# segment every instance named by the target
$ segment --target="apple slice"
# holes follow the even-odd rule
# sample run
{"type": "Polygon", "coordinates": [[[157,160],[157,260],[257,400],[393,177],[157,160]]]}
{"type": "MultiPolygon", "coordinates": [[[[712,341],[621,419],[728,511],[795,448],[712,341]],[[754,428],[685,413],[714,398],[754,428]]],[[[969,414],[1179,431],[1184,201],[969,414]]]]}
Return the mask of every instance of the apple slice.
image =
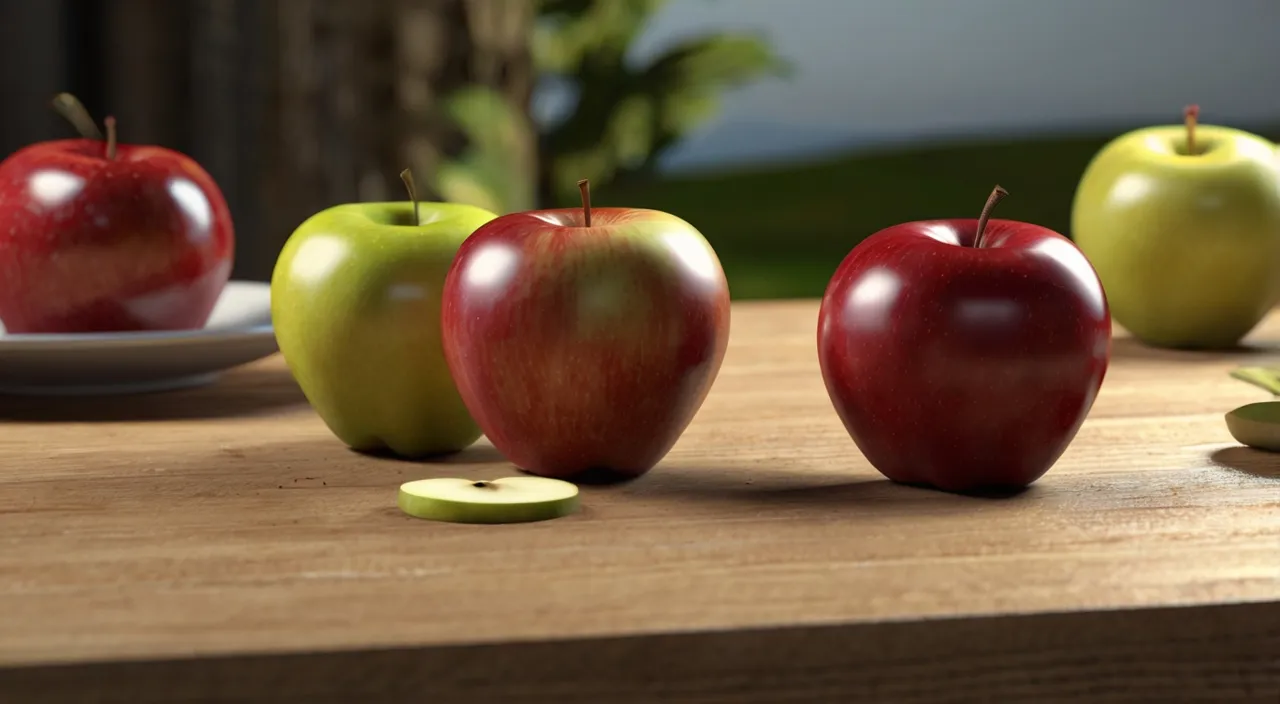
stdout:
{"type": "Polygon", "coordinates": [[[518,476],[486,481],[479,481],[457,478],[435,478],[412,481],[401,485],[397,505],[408,515],[424,519],[450,522],[495,524],[540,521],[561,517],[575,512],[579,504],[577,485],[562,480],[530,476],[518,476]]]}
{"type": "Polygon", "coordinates": [[[1280,453],[1280,402],[1274,401],[1252,403],[1242,406],[1226,414],[1226,422],[1229,432],[1238,442],[1249,447],[1280,453]]]}

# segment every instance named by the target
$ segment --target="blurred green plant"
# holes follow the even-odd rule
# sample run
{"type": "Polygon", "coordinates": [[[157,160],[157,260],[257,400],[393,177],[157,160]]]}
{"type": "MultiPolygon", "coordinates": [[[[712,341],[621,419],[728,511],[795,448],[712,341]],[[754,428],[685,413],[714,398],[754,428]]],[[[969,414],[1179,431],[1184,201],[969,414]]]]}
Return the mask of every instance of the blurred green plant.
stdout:
{"type": "Polygon", "coordinates": [[[533,59],[538,76],[566,83],[575,97],[567,116],[539,131],[531,118],[529,105],[516,105],[492,89],[471,88],[450,96],[447,109],[469,139],[468,151],[436,173],[436,187],[443,197],[503,212],[576,202],[576,181],[586,177],[598,186],[650,177],[663,156],[694,128],[714,116],[724,90],[771,75],[784,76],[789,68],[760,37],[731,33],[718,33],[682,40],[648,61],[636,62],[629,54],[649,19],[668,0],[539,0],[539,11],[532,42],[533,59]]]}
{"type": "Polygon", "coordinates": [[[484,87],[471,87],[451,94],[444,104],[450,117],[461,128],[469,146],[459,159],[444,162],[434,175],[434,186],[445,200],[473,205],[499,214],[532,208],[536,197],[536,142],[533,138],[532,122],[524,111],[499,92],[484,87]]]}

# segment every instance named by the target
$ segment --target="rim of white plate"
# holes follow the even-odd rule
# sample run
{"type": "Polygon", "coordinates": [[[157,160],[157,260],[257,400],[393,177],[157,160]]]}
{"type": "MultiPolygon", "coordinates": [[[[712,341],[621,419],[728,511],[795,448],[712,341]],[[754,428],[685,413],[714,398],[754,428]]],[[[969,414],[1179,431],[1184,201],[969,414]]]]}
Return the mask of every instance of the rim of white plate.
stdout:
{"type": "MultiPolygon", "coordinates": [[[[196,330],[121,332],[107,333],[72,333],[6,334],[0,327],[0,348],[31,347],[99,347],[106,346],[119,347],[160,342],[171,343],[198,343],[214,339],[225,341],[257,339],[274,333],[272,324],[268,322],[250,325],[207,328],[196,330]]],[[[225,297],[241,297],[265,294],[263,308],[269,315],[270,301],[270,285],[264,282],[246,281],[229,281],[219,300],[220,305],[225,297]]]]}

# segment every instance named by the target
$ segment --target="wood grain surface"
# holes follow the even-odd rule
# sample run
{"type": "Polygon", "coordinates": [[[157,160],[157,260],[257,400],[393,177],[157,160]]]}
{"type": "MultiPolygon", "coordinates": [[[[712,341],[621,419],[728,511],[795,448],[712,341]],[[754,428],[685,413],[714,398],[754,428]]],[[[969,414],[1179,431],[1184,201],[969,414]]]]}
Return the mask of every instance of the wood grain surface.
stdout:
{"type": "Polygon", "coordinates": [[[1280,317],[1269,321],[1236,353],[1182,353],[1147,350],[1118,332],[1110,371],[1090,418],[1060,462],[1028,492],[1002,498],[963,497],[887,483],[865,462],[836,418],[821,383],[815,353],[816,301],[737,304],[726,363],[702,411],[668,458],[649,475],[626,485],[584,487],[582,512],[566,519],[514,526],[465,526],[411,520],[394,507],[399,482],[436,475],[492,479],[515,471],[485,442],[439,463],[411,463],[354,454],[337,442],[307,406],[278,357],[244,368],[206,389],[124,399],[0,399],[0,702],[407,701],[677,703],[891,701],[1280,701],[1280,457],[1238,447],[1226,431],[1222,413],[1267,395],[1226,375],[1234,364],[1280,363],[1280,317]]]}

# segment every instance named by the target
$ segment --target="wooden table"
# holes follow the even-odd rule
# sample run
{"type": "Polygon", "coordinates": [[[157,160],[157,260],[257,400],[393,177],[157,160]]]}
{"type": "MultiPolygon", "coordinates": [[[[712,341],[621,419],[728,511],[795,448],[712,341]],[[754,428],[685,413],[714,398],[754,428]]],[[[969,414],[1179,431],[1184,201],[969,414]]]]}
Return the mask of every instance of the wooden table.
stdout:
{"type": "Polygon", "coordinates": [[[278,357],[243,369],[208,389],[146,397],[68,401],[4,399],[0,405],[0,561],[0,702],[294,701],[299,702],[464,701],[518,703],[980,701],[975,692],[998,693],[991,701],[1280,701],[1280,457],[1234,446],[1221,413],[1265,394],[1225,375],[1237,362],[1263,363],[1280,333],[1279,317],[1250,338],[1261,347],[1232,354],[1155,353],[1118,335],[1111,370],[1089,420],[1058,465],[1027,493],[1001,499],[968,498],[890,484],[863,461],[830,407],[816,365],[814,302],[737,304],[730,351],[709,400],[665,463],[628,486],[585,487],[583,512],[563,520],[515,526],[463,526],[411,520],[395,509],[396,486],[407,479],[443,475],[490,479],[513,471],[483,442],[440,466],[365,457],[342,448],[310,411],[278,357]]]}

